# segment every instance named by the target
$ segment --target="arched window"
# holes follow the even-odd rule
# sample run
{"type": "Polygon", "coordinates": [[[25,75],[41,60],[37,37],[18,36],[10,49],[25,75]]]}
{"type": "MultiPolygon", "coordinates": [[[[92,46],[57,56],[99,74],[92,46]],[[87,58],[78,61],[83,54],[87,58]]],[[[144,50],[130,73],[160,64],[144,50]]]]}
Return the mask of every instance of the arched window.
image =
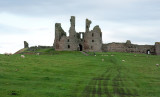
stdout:
{"type": "Polygon", "coordinates": [[[94,42],[94,40],[91,41],[94,42]]]}
{"type": "Polygon", "coordinates": [[[68,41],[69,43],[69,38],[68,41]]]}

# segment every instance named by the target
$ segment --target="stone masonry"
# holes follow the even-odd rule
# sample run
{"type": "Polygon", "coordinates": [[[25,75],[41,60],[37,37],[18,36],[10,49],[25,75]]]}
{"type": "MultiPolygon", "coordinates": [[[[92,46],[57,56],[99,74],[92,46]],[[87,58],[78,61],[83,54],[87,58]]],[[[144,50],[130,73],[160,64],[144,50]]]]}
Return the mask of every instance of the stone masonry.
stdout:
{"type": "Polygon", "coordinates": [[[84,32],[76,32],[75,27],[75,17],[73,16],[71,16],[70,23],[71,25],[69,31],[69,36],[66,36],[66,33],[62,28],[60,23],[56,23],[55,26],[55,35],[54,46],[55,50],[60,51],[65,51],[63,50],[70,51],[92,51],[101,52],[102,50],[102,34],[101,30],[98,25],[93,28],[94,29],[90,31],[89,29],[91,22],[90,20],[86,19],[86,31],[84,32]]]}
{"type": "Polygon", "coordinates": [[[106,51],[113,52],[121,52],[134,53],[138,53],[151,54],[155,54],[155,46],[153,45],[142,45],[132,44],[130,40],[126,40],[128,41],[125,43],[118,43],[112,42],[114,43],[103,44],[102,48],[104,49],[101,51],[108,52],[106,51]]]}
{"type": "Polygon", "coordinates": [[[84,51],[99,52],[103,51],[104,52],[119,52],[136,53],[153,54],[160,55],[160,42],[156,42],[155,45],[142,45],[132,44],[130,40],[127,40],[126,43],[114,43],[116,42],[106,44],[102,44],[102,33],[100,28],[98,25],[93,28],[93,30],[89,30],[90,26],[92,22],[90,20],[86,19],[86,21],[85,32],[76,32],[75,27],[75,17],[73,16],[71,16],[70,23],[71,25],[69,31],[69,36],[66,36],[66,33],[62,28],[60,23],[56,23],[55,26],[55,35],[54,46],[55,50],[60,51],[84,51]]]}
{"type": "Polygon", "coordinates": [[[28,45],[27,41],[24,41],[24,48],[29,48],[29,43],[28,45]]]}

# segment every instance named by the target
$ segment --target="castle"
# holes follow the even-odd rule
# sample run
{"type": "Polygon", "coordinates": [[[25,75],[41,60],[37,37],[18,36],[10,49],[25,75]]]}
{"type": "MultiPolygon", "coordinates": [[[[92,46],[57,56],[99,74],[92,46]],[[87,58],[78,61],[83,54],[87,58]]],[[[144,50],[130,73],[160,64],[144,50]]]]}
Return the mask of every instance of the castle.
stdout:
{"type": "Polygon", "coordinates": [[[142,45],[132,44],[130,40],[126,40],[128,41],[125,43],[118,43],[112,42],[114,43],[103,44],[102,41],[102,33],[100,28],[98,25],[93,28],[94,29],[90,31],[89,29],[91,22],[90,20],[86,19],[86,21],[85,32],[76,32],[75,27],[75,17],[73,16],[71,16],[70,22],[71,26],[69,30],[69,36],[66,36],[66,33],[62,28],[60,23],[56,23],[55,26],[55,35],[54,46],[55,50],[60,51],[83,51],[100,52],[120,52],[137,53],[142,53],[151,54],[160,55],[160,42],[156,42],[155,45],[142,45]]]}
{"type": "Polygon", "coordinates": [[[55,35],[54,46],[55,50],[61,51],[65,50],[70,51],[92,51],[101,52],[102,50],[102,34],[101,30],[98,25],[93,28],[93,30],[89,31],[89,29],[91,22],[90,20],[86,19],[86,27],[85,32],[81,32],[77,33],[75,30],[75,17],[73,16],[72,15],[70,20],[71,26],[69,30],[69,36],[66,36],[66,32],[64,32],[64,30],[62,28],[60,23],[56,23],[55,26],[55,35]]]}

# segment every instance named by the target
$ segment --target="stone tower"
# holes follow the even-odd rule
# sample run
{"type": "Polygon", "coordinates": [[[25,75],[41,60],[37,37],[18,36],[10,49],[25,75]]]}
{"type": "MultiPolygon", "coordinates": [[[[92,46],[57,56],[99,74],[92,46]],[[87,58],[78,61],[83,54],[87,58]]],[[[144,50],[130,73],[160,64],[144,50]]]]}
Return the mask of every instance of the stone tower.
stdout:
{"type": "Polygon", "coordinates": [[[69,36],[71,37],[75,37],[76,33],[75,28],[75,17],[73,16],[71,16],[70,23],[71,25],[69,31],[69,36]]]}
{"type": "Polygon", "coordinates": [[[61,49],[60,45],[60,41],[63,36],[66,36],[66,32],[64,32],[64,30],[62,28],[60,23],[56,23],[55,26],[55,35],[54,46],[55,50],[57,50],[61,49]]]}
{"type": "Polygon", "coordinates": [[[90,32],[89,28],[91,23],[91,21],[87,19],[86,20],[85,32],[81,32],[77,33],[75,29],[75,17],[73,16],[71,16],[70,23],[71,25],[69,31],[69,36],[66,36],[66,33],[62,28],[60,23],[56,23],[55,26],[55,35],[54,46],[55,50],[64,51],[62,50],[71,51],[102,51],[102,33],[100,28],[98,27],[100,26],[95,26],[90,32]]]}
{"type": "Polygon", "coordinates": [[[29,48],[29,43],[28,45],[27,41],[24,41],[24,48],[29,48]]]}
{"type": "Polygon", "coordinates": [[[101,52],[102,50],[102,34],[101,30],[98,25],[93,28],[94,29],[90,31],[89,29],[91,22],[90,20],[86,19],[86,31],[84,35],[84,50],[87,51],[96,51],[101,52]]]}

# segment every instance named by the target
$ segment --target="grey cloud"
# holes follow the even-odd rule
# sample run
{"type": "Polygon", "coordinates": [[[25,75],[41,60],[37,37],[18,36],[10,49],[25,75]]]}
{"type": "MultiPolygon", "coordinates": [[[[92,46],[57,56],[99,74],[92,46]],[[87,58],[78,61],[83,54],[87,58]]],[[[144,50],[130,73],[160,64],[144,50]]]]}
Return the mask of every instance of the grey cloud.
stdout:
{"type": "MultiPolygon", "coordinates": [[[[118,1],[116,0],[114,0],[110,2],[106,2],[109,4],[103,3],[101,5],[97,6],[97,8],[94,12],[97,14],[99,19],[104,20],[120,21],[137,20],[149,20],[147,19],[155,20],[159,19],[160,15],[159,10],[160,12],[160,5],[159,7],[160,1],[157,0],[130,0],[133,1],[135,2],[118,2],[118,4],[112,2],[116,1],[114,2],[118,1]]],[[[127,1],[125,0],[118,0],[120,1],[127,1]]],[[[127,0],[129,1],[131,1],[129,0],[127,0]]]]}
{"type": "Polygon", "coordinates": [[[23,34],[28,32],[24,29],[14,27],[2,24],[0,24],[0,34],[23,34]]]}
{"type": "Polygon", "coordinates": [[[57,14],[57,15],[61,13],[66,14],[68,10],[69,13],[70,11],[73,12],[72,9],[74,10],[75,8],[74,9],[74,4],[73,0],[3,0],[5,1],[0,1],[0,11],[3,12],[5,11],[6,12],[21,14],[30,15],[42,16],[49,15],[53,15],[57,14]]]}
{"type": "Polygon", "coordinates": [[[102,19],[102,20],[106,19],[113,20],[119,20],[138,19],[159,19],[160,14],[159,11],[160,8],[158,4],[160,3],[160,1],[154,0],[109,0],[105,0],[101,1],[97,0],[83,0],[79,1],[75,0],[1,0],[0,3],[0,11],[2,12],[7,11],[5,12],[15,13],[19,14],[40,16],[57,15],[67,15],[76,14],[74,15],[82,14],[87,16],[88,15],[94,16],[98,19],[102,19]]]}
{"type": "MultiPolygon", "coordinates": [[[[150,43],[153,41],[158,41],[158,40],[160,29],[157,29],[160,25],[159,21],[160,19],[160,5],[159,7],[160,1],[158,0],[78,0],[80,1],[74,0],[0,0],[0,12],[7,12],[17,14],[27,15],[33,17],[33,16],[38,17],[44,17],[53,16],[51,17],[58,16],[68,16],[73,15],[90,18],[91,16],[96,22],[96,24],[98,24],[104,29],[105,27],[105,30],[108,29],[115,31],[111,37],[127,39],[138,41],[145,41],[150,43]],[[117,22],[121,24],[122,23],[130,24],[130,26],[134,26],[136,25],[140,27],[142,27],[145,25],[144,29],[147,29],[147,26],[156,26],[157,28],[153,28],[153,30],[146,31],[142,31],[138,29],[139,33],[132,34],[132,32],[128,32],[127,34],[120,30],[120,27],[125,28],[129,26],[125,25],[118,27],[119,25],[115,26],[113,23],[113,25],[107,24],[107,21],[117,22]],[[102,20],[104,22],[106,22],[101,24],[102,20]],[[121,35],[116,33],[122,33],[121,35]],[[114,27],[110,28],[108,28],[112,26],[114,27]],[[149,34],[152,32],[154,34],[149,34]],[[116,29],[118,30],[113,30],[116,29]],[[151,35],[150,37],[148,36],[151,35]]],[[[0,25],[0,29],[1,27],[5,32],[8,28],[4,27],[5,26],[0,25]]],[[[11,29],[20,32],[22,32],[18,29],[16,28],[9,27],[11,29]]],[[[11,32],[11,30],[10,31],[7,32],[11,32]]]]}

